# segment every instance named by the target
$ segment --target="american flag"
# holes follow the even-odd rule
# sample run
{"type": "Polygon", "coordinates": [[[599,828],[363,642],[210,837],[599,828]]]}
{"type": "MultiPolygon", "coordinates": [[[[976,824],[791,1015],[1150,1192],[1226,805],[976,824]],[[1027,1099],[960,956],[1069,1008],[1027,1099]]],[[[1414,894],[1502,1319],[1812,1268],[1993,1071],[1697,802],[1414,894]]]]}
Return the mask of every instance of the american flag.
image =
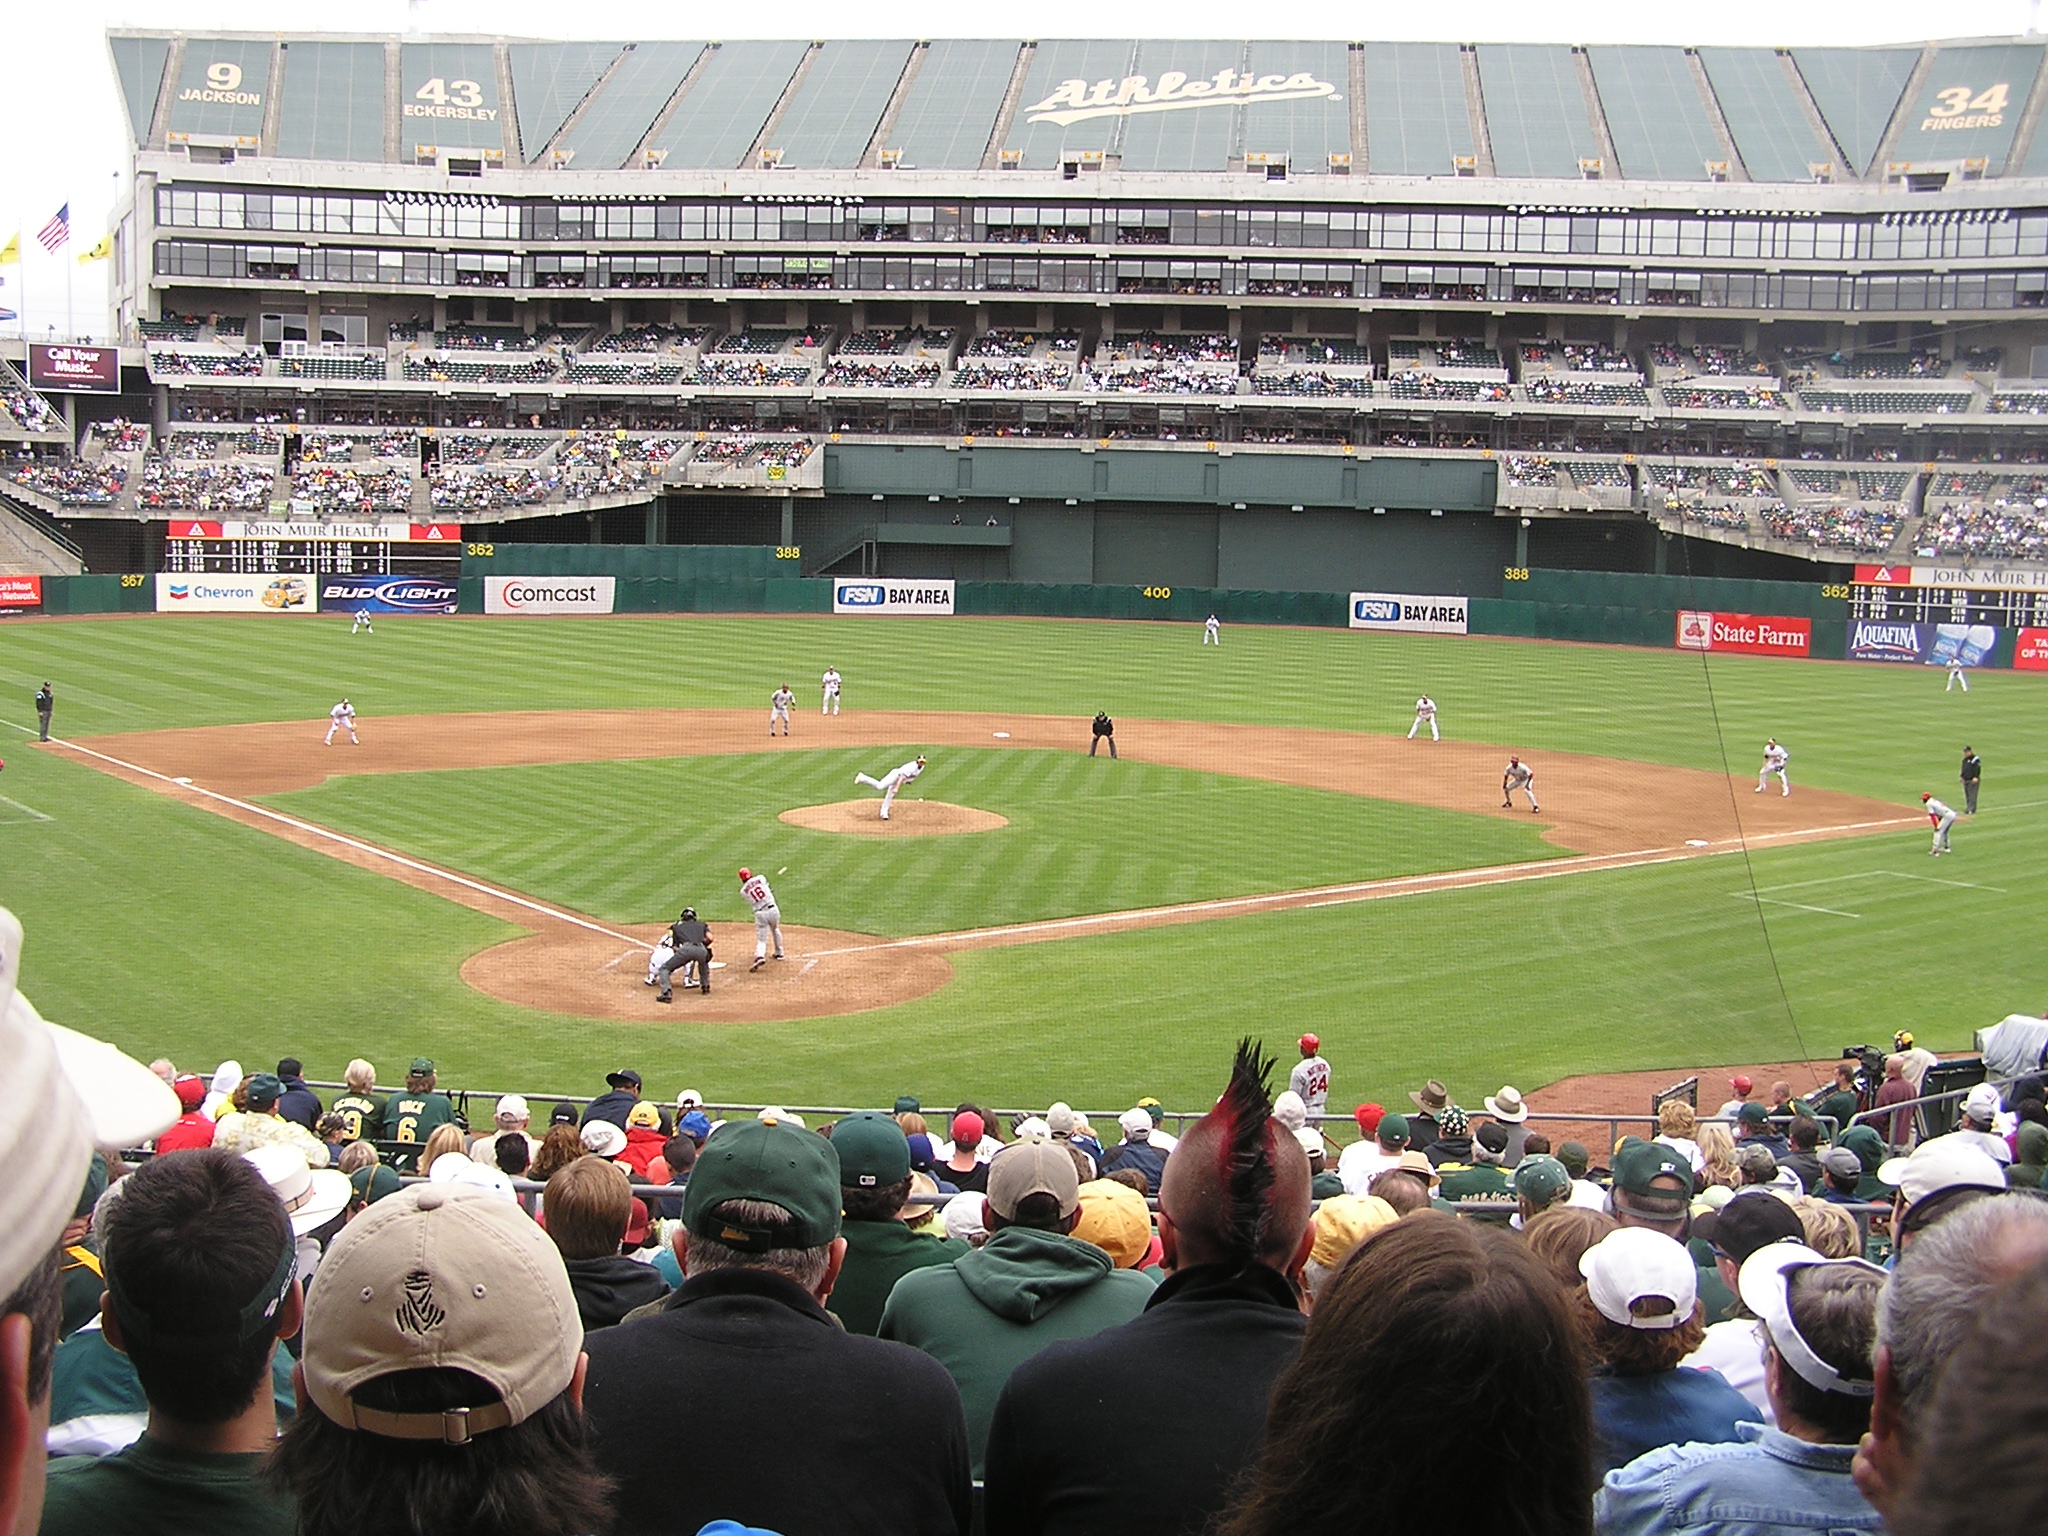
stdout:
{"type": "Polygon", "coordinates": [[[68,242],[70,228],[68,201],[38,233],[38,241],[53,254],[68,242]]]}

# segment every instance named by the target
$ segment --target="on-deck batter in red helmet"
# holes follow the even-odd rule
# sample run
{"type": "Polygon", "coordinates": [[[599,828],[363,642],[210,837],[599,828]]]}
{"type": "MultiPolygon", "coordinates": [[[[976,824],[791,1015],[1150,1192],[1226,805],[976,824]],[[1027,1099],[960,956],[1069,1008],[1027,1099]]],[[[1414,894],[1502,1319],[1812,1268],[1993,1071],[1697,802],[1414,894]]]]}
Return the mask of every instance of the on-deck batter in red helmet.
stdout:
{"type": "Polygon", "coordinates": [[[738,879],[742,884],[750,878],[750,870],[742,866],[738,872],[738,879]]]}
{"type": "Polygon", "coordinates": [[[1312,1055],[1319,1051],[1320,1045],[1319,1037],[1313,1033],[1306,1033],[1299,1038],[1298,1045],[1304,1055],[1312,1055]]]}

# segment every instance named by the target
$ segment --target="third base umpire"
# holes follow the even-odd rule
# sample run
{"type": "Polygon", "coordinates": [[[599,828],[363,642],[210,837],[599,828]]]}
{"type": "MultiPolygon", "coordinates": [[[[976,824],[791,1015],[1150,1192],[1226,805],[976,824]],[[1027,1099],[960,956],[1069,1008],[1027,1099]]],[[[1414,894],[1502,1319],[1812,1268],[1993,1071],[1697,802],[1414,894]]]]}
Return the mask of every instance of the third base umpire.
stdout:
{"type": "Polygon", "coordinates": [[[672,1003],[672,972],[691,962],[697,962],[701,991],[708,995],[710,985],[711,935],[707,924],[699,919],[694,908],[686,906],[670,930],[673,946],[671,958],[657,972],[659,991],[656,1002],[672,1003]]]}
{"type": "Polygon", "coordinates": [[[1113,760],[1118,756],[1114,735],[1114,723],[1106,711],[1099,711],[1092,723],[1092,737],[1089,755],[1094,758],[1098,747],[1106,743],[1113,760]]]}

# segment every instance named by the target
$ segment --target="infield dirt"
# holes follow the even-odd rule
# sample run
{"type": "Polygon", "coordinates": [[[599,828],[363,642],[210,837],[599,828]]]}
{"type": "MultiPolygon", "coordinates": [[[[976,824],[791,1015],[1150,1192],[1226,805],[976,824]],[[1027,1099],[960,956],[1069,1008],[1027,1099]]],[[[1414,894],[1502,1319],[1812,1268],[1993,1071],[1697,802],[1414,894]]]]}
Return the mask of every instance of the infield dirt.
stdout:
{"type": "MultiPolygon", "coordinates": [[[[1754,794],[1746,777],[1556,752],[1533,756],[1544,839],[1561,849],[1558,859],[901,939],[786,927],[790,959],[750,974],[752,929],[731,924],[709,997],[679,992],[673,1008],[654,1007],[643,983],[645,950],[659,930],[605,924],[245,802],[249,798],[315,786],[330,776],[762,752],[758,710],[509,712],[362,719],[362,745],[322,746],[326,719],[144,732],[52,744],[107,772],[535,931],[472,956],[460,970],[469,985],[508,1002],[577,1016],[636,1021],[764,1022],[848,1014],[924,997],[951,979],[948,952],[1633,866],[1718,852],[1760,841],[1781,844],[1895,829],[1922,820],[1904,808],[1829,791],[1754,794]]],[[[1125,718],[1116,737],[1126,759],[1483,815],[1529,818],[1494,801],[1509,748],[1488,743],[1411,741],[1395,736],[1125,718]]],[[[799,720],[802,736],[773,738],[769,751],[835,747],[1086,749],[1087,720],[969,713],[872,712],[799,720]]],[[[869,799],[784,811],[791,823],[871,836],[965,833],[1005,824],[994,812],[900,798],[888,824],[869,799]]]]}

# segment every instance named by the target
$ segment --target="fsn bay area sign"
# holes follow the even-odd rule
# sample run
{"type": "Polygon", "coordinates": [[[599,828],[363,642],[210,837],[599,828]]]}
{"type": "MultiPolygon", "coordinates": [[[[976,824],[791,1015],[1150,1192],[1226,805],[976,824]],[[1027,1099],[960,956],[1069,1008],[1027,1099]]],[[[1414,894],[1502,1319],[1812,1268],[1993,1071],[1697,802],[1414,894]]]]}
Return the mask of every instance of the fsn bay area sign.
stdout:
{"type": "Polygon", "coordinates": [[[837,614],[923,615],[948,616],[954,614],[955,584],[952,580],[929,580],[912,583],[871,578],[837,578],[833,585],[833,612],[837,614]]]}

